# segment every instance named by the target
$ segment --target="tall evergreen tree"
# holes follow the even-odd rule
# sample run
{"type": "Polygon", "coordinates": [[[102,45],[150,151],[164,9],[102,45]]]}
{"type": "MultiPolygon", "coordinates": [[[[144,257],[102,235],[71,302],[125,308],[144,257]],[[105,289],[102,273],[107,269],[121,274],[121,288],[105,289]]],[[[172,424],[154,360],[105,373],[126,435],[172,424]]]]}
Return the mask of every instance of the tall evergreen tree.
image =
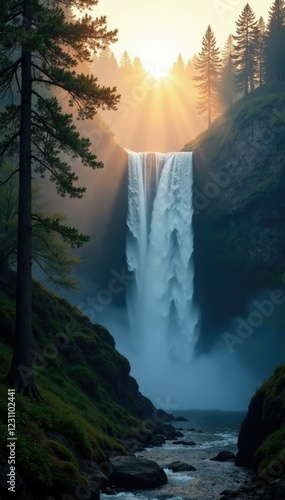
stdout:
{"type": "Polygon", "coordinates": [[[256,61],[256,81],[258,86],[262,86],[265,82],[265,58],[266,36],[266,25],[264,21],[263,17],[261,17],[258,22],[257,37],[256,44],[257,48],[256,61]]]}
{"type": "MultiPolygon", "coordinates": [[[[79,233],[76,229],[65,225],[68,216],[61,212],[56,212],[51,209],[52,200],[45,200],[38,181],[34,179],[32,185],[32,259],[45,274],[49,282],[55,286],[70,289],[78,289],[77,281],[70,276],[76,265],[82,262],[80,258],[71,253],[70,248],[79,248],[91,238],[79,233]]],[[[14,172],[14,165],[8,164],[2,167],[0,171],[0,232],[1,236],[0,255],[0,276],[5,276],[10,268],[14,269],[17,261],[17,231],[18,209],[18,175],[9,176],[14,172]],[[2,185],[2,183],[6,178],[10,179],[2,185]]]]}
{"type": "Polygon", "coordinates": [[[257,22],[255,18],[255,15],[249,4],[247,3],[237,21],[236,22],[236,36],[234,36],[235,45],[234,46],[235,51],[234,58],[237,70],[237,80],[241,90],[242,88],[245,96],[254,89],[254,78],[256,70],[256,56],[257,48],[256,44],[257,38],[257,22]]]}
{"type": "Polygon", "coordinates": [[[132,69],[132,61],[127,51],[124,51],[119,62],[119,65],[120,71],[125,73],[128,75],[131,73],[132,69]]]}
{"type": "Polygon", "coordinates": [[[140,58],[139,57],[135,57],[132,63],[132,67],[135,73],[138,73],[136,74],[140,75],[144,73],[144,71],[143,65],[140,58]]]}
{"type": "Polygon", "coordinates": [[[139,84],[145,75],[145,71],[141,60],[139,57],[135,57],[133,60],[132,65],[133,83],[134,85],[139,84]]]}
{"type": "Polygon", "coordinates": [[[236,70],[233,58],[234,51],[233,40],[233,36],[229,35],[228,39],[222,52],[222,72],[220,90],[221,100],[225,106],[226,109],[232,105],[236,99],[236,70]]]}
{"type": "Polygon", "coordinates": [[[74,185],[78,178],[62,155],[65,154],[81,158],[84,165],[94,168],[103,166],[90,151],[90,140],[81,138],[73,123],[71,114],[64,114],[56,96],[48,96],[49,89],[60,89],[61,94],[68,96],[70,106],[77,106],[79,118],[92,118],[98,108],[115,108],[118,99],[115,88],[100,87],[95,77],[76,73],[77,61],[81,62],[85,61],[92,62],[91,54],[115,41],[116,31],[107,31],[105,17],[95,18],[87,13],[76,20],[71,14],[73,7],[83,10],[97,5],[98,0],[2,0],[0,14],[0,97],[10,91],[12,101],[0,115],[0,159],[18,154],[19,160],[18,258],[17,265],[16,329],[14,354],[9,377],[10,383],[22,393],[40,400],[33,377],[32,364],[32,284],[31,261],[32,238],[31,183],[33,169],[43,175],[47,173],[55,184],[58,192],[61,196],[81,197],[85,189],[74,185]]]}
{"type": "Polygon", "coordinates": [[[195,69],[199,71],[199,76],[194,76],[193,79],[199,83],[195,86],[199,89],[199,95],[197,107],[199,114],[206,114],[206,118],[209,126],[211,123],[213,118],[218,115],[220,110],[219,95],[219,87],[221,72],[221,66],[220,51],[216,44],[216,40],[210,25],[209,24],[202,42],[202,49],[197,58],[195,65],[195,69]]]}
{"type": "Polygon", "coordinates": [[[92,70],[99,80],[103,84],[110,82],[110,81],[115,82],[117,81],[118,73],[118,64],[113,52],[111,50],[109,46],[104,49],[100,50],[96,57],[92,66],[92,70]]]}
{"type": "Polygon", "coordinates": [[[274,3],[269,12],[269,16],[266,35],[265,59],[266,71],[266,82],[276,82],[285,80],[285,0],[275,0],[274,3]]]}
{"type": "Polygon", "coordinates": [[[184,75],[185,73],[185,64],[183,58],[181,54],[179,54],[171,69],[171,73],[175,76],[180,77],[184,75]]]}

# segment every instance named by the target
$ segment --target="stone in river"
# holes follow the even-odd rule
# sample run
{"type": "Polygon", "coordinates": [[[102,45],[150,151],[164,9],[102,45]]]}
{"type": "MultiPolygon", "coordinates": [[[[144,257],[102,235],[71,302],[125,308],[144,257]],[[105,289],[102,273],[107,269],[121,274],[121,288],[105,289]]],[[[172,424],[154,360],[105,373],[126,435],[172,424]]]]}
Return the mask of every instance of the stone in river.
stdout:
{"type": "Polygon", "coordinates": [[[112,469],[110,480],[111,484],[115,487],[125,488],[129,490],[134,489],[142,489],[155,488],[163,485],[167,483],[167,477],[163,469],[154,461],[130,456],[124,457],[126,456],[111,458],[110,462],[112,469]]]}

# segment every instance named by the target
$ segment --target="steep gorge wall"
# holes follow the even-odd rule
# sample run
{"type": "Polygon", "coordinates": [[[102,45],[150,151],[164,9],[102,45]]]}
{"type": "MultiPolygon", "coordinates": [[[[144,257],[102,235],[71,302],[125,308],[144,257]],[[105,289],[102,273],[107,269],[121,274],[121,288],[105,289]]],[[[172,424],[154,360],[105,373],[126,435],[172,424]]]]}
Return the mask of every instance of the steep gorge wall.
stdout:
{"type": "Polygon", "coordinates": [[[202,350],[209,346],[214,339],[213,332],[230,321],[233,317],[244,313],[249,299],[265,289],[278,288],[283,285],[282,276],[285,271],[285,114],[283,110],[285,99],[284,92],[277,89],[264,93],[256,92],[248,101],[237,103],[231,112],[215,122],[211,128],[194,142],[186,146],[185,150],[194,150],[194,192],[195,282],[196,298],[201,311],[201,333],[199,346],[202,350]]]}

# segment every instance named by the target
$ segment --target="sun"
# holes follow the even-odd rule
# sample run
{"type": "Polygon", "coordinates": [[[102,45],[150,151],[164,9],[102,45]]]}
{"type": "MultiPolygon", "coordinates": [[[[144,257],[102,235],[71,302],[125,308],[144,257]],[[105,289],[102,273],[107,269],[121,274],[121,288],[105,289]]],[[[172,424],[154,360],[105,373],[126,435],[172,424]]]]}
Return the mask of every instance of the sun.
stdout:
{"type": "Polygon", "coordinates": [[[151,76],[156,80],[160,81],[165,79],[169,77],[169,69],[164,69],[161,65],[157,64],[156,66],[154,65],[153,65],[150,67],[146,67],[146,69],[151,76]]]}
{"type": "Polygon", "coordinates": [[[150,40],[144,42],[143,46],[141,46],[139,51],[141,60],[144,67],[155,79],[160,80],[168,77],[170,69],[174,62],[174,60],[172,57],[172,51],[169,51],[168,46],[160,41],[151,42],[150,40]]]}

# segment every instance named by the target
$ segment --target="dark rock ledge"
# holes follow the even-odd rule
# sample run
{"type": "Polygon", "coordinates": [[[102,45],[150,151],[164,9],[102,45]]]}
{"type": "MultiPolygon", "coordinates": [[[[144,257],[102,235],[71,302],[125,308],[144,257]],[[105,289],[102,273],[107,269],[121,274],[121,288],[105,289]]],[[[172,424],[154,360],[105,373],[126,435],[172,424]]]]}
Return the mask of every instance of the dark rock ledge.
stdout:
{"type": "Polygon", "coordinates": [[[167,483],[167,477],[163,469],[155,462],[151,460],[129,456],[124,457],[120,456],[115,458],[110,459],[111,469],[110,481],[112,486],[129,490],[136,489],[147,489],[159,487],[167,483]]]}

